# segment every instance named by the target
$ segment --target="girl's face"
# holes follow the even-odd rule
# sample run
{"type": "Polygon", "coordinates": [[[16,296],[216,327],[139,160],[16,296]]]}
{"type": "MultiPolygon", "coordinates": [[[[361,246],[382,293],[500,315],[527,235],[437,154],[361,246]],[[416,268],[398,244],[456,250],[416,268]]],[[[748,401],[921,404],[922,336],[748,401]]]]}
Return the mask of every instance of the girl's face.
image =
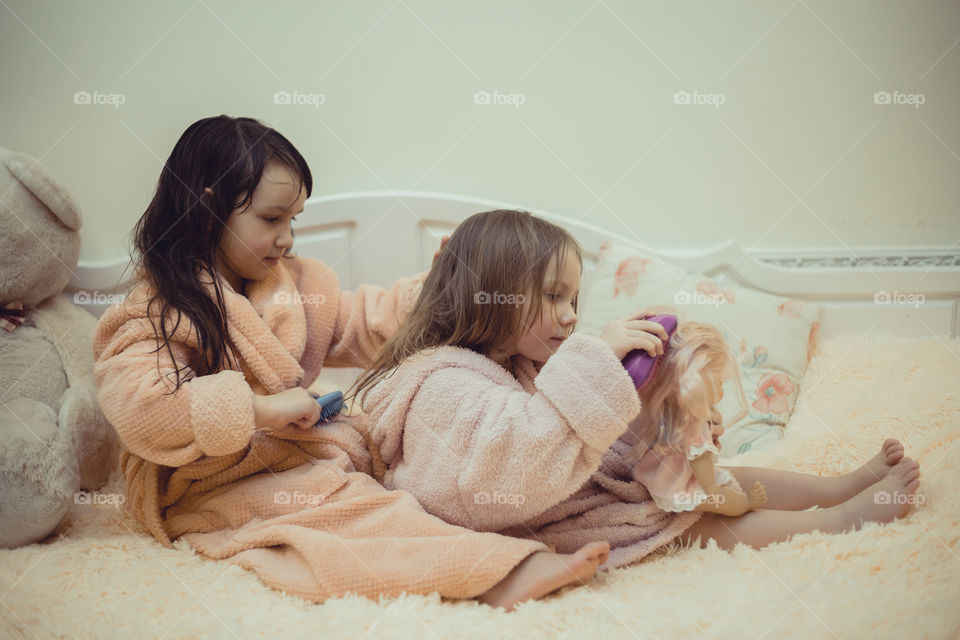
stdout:
{"type": "MultiPolygon", "coordinates": [[[[563,263],[563,267],[558,281],[552,281],[556,266],[556,257],[552,258],[546,271],[548,280],[543,284],[543,296],[540,315],[529,328],[525,328],[514,352],[538,362],[544,362],[557,350],[572,331],[578,319],[573,305],[579,293],[581,274],[581,269],[576,254],[572,249],[568,249],[563,263]]],[[[528,299],[524,303],[523,317],[529,322],[528,315],[532,307],[532,301],[528,299]]]]}
{"type": "Polygon", "coordinates": [[[217,251],[217,269],[222,277],[238,292],[243,293],[245,280],[263,280],[279,262],[280,258],[293,244],[291,225],[294,216],[303,210],[306,195],[296,174],[285,166],[269,160],[245,210],[235,209],[227,220],[217,251]]]}

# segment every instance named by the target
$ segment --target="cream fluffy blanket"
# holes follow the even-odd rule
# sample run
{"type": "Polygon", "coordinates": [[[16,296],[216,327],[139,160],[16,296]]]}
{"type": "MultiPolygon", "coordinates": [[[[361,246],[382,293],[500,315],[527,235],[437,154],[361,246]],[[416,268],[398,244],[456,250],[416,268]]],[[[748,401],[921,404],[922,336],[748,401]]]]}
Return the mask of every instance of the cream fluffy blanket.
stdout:
{"type": "Polygon", "coordinates": [[[161,547],[108,499],[121,491],[119,475],[93,499],[101,505],[75,505],[60,532],[43,543],[0,553],[0,637],[152,638],[347,637],[353,638],[558,637],[644,638],[648,637],[957,638],[960,631],[960,446],[960,340],[852,338],[825,341],[808,368],[799,402],[781,443],[771,450],[754,452],[726,463],[768,466],[831,475],[849,471],[875,453],[886,436],[900,437],[909,455],[921,462],[923,503],[906,518],[889,525],[869,525],[859,532],[833,536],[806,534],[758,552],[742,546],[733,551],[669,548],[636,565],[603,573],[588,587],[567,590],[508,614],[471,602],[442,602],[438,596],[408,596],[376,602],[353,596],[316,604],[266,588],[252,572],[199,557],[181,539],[172,550],[161,547]]]}

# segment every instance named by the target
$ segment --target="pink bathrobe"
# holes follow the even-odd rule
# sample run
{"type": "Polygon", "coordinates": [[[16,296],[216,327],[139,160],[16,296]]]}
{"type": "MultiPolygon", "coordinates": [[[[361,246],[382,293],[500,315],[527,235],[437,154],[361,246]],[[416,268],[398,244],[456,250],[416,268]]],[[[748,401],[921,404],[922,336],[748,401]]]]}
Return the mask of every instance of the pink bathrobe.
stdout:
{"type": "MultiPolygon", "coordinates": [[[[365,440],[366,418],[361,415],[303,430],[293,425],[277,431],[258,430],[254,421],[253,394],[272,394],[312,383],[323,366],[365,366],[410,309],[420,280],[401,280],[388,290],[364,286],[354,293],[340,291],[333,271],[315,260],[295,258],[281,261],[264,281],[249,283],[246,297],[222,281],[230,346],[239,367],[187,380],[173,395],[162,379],[174,371],[166,348],[159,350],[150,319],[157,320],[158,305],[148,311],[149,285],[140,279],[125,301],[108,309],[98,323],[94,346],[99,403],[122,440],[120,463],[126,481],[127,507],[148,532],[166,546],[181,537],[203,556],[233,563],[256,572],[267,585],[317,602],[351,592],[369,596],[438,592],[451,598],[473,597],[489,589],[530,553],[546,549],[541,543],[460,529],[426,513],[408,493],[384,490],[372,476],[372,457],[365,440]]],[[[184,316],[170,343],[178,366],[194,361],[198,352],[196,334],[184,316]]]]}
{"type": "Polygon", "coordinates": [[[700,517],[700,513],[668,514],[657,507],[644,487],[631,479],[631,467],[624,459],[632,443],[627,424],[638,415],[640,404],[631,379],[608,346],[597,338],[574,333],[538,371],[533,361],[517,355],[511,361],[512,373],[477,352],[457,347],[441,347],[413,356],[371,390],[364,404],[370,418],[371,434],[387,466],[384,486],[410,491],[428,511],[456,525],[537,539],[567,553],[592,540],[609,540],[612,548],[609,565],[621,566],[634,562],[678,536],[700,517]]]}

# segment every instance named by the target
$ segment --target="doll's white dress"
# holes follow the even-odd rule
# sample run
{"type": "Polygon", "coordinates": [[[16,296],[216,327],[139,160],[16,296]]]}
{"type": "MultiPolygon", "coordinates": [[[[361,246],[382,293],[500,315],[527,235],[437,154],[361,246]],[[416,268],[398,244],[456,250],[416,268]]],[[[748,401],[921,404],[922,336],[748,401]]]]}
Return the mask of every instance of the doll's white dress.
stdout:
{"type": "MultiPolygon", "coordinates": [[[[691,511],[707,499],[707,495],[695,477],[691,461],[706,453],[712,457],[715,465],[718,459],[719,451],[713,443],[714,427],[712,423],[705,422],[703,428],[694,433],[682,450],[665,455],[659,455],[652,449],[647,451],[633,469],[633,478],[644,485],[657,505],[664,511],[675,512],[691,511]]],[[[735,487],[739,487],[732,475],[724,469],[715,466],[715,476],[718,487],[732,482],[735,487]]]]}

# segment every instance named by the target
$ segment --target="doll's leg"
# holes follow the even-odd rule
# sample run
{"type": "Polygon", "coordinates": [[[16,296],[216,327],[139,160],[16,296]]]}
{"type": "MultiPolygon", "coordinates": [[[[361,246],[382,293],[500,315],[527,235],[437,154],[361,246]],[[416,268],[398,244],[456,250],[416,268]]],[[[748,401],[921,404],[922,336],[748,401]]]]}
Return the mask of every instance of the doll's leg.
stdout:
{"type": "Polygon", "coordinates": [[[903,445],[895,439],[887,439],[876,456],[856,470],[845,475],[832,477],[755,467],[725,467],[743,487],[751,487],[759,480],[766,489],[767,501],[763,509],[796,511],[808,509],[813,506],[830,507],[844,502],[887,475],[890,469],[903,458],[903,445]]]}
{"type": "Polygon", "coordinates": [[[687,545],[699,537],[701,546],[705,546],[712,538],[721,548],[731,549],[739,542],[754,548],[761,548],[769,544],[787,540],[793,535],[818,530],[824,533],[837,533],[860,528],[865,521],[888,522],[902,515],[909,509],[911,501],[888,496],[912,496],[919,486],[919,465],[909,458],[905,458],[893,467],[885,477],[843,503],[828,508],[808,511],[758,510],[734,518],[705,513],[702,518],[678,538],[687,545]],[[877,498],[883,491],[887,493],[887,498],[877,498]]]}
{"type": "Polygon", "coordinates": [[[734,487],[732,482],[720,487],[719,493],[696,507],[694,511],[717,514],[727,516],[740,516],[748,511],[760,508],[767,502],[765,488],[759,480],[746,491],[734,487]]]}

